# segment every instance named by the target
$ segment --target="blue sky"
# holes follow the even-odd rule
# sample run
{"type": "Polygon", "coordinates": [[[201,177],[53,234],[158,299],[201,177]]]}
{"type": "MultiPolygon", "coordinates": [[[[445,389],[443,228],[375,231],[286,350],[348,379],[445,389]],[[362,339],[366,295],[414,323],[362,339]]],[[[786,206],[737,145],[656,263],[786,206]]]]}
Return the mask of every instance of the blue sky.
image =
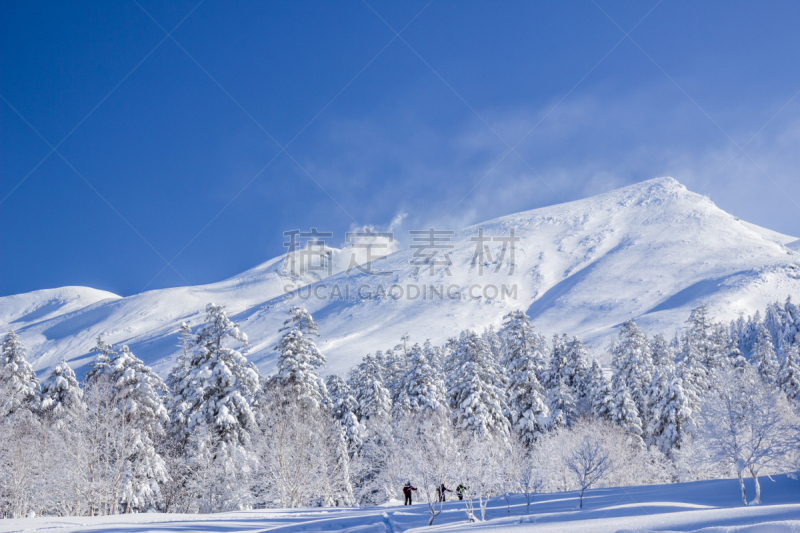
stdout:
{"type": "Polygon", "coordinates": [[[117,2],[4,2],[0,19],[0,296],[65,285],[86,285],[126,295],[155,288],[218,281],[283,253],[283,230],[316,228],[334,233],[333,245],[340,245],[347,230],[366,225],[401,233],[434,225],[451,230],[502,215],[584,197],[654,177],[670,175],[742,219],[786,233],[800,235],[800,31],[800,4],[794,2],[571,1],[567,2],[346,1],[334,2],[162,2],[121,0],[117,2]]]}

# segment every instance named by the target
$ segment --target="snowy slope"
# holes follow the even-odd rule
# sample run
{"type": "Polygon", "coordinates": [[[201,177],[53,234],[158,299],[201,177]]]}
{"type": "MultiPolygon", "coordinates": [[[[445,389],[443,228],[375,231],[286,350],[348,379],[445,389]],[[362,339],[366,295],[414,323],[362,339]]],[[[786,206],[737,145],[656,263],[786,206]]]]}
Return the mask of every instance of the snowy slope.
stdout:
{"type": "MultiPolygon", "coordinates": [[[[210,531],[221,533],[266,531],[287,532],[340,531],[344,533],[401,533],[407,531],[451,531],[527,533],[542,532],[563,532],[568,533],[634,531],[701,531],[705,533],[800,533],[800,482],[782,475],[761,478],[763,506],[742,507],[737,480],[730,479],[667,485],[598,489],[587,490],[583,510],[577,509],[577,492],[537,494],[527,514],[524,495],[511,495],[509,510],[503,498],[493,498],[489,505],[485,522],[467,523],[463,502],[446,502],[444,510],[435,520],[432,527],[426,527],[429,517],[427,505],[419,502],[409,507],[388,504],[380,507],[270,510],[199,515],[139,514],[98,517],[33,518],[0,520],[0,533],[21,531],[57,533],[78,532],[165,532],[210,531]]],[[[753,491],[752,480],[746,479],[747,490],[753,491]]]]}
{"type": "Polygon", "coordinates": [[[526,309],[538,330],[549,335],[565,332],[583,337],[594,356],[601,357],[617,325],[632,317],[650,333],[663,332],[671,336],[685,321],[693,307],[705,302],[718,319],[730,320],[792,295],[800,299],[800,254],[792,248],[797,239],[743,222],[719,209],[706,197],[690,192],[672,178],[658,178],[587,199],[511,215],[463,229],[452,236],[450,276],[439,266],[432,277],[426,269],[414,275],[414,250],[400,250],[375,263],[374,270],[389,271],[389,276],[372,276],[356,271],[345,273],[347,251],[337,253],[333,277],[322,280],[310,274],[294,281],[281,273],[282,257],[222,282],[203,286],[167,289],[94,304],[16,329],[30,349],[37,369],[44,369],[64,357],[78,367],[89,361],[88,350],[98,333],[114,344],[127,343],[136,354],[165,374],[176,351],[177,329],[182,320],[199,326],[206,302],[224,303],[251,340],[250,357],[266,373],[274,367],[274,346],[287,309],[296,304],[306,305],[320,324],[319,345],[328,358],[328,371],[344,372],[368,352],[392,347],[406,331],[417,341],[443,342],[463,329],[498,324],[510,309],[526,309]],[[516,235],[513,273],[508,251],[495,274],[502,241],[487,242],[492,262],[485,255],[483,273],[473,259],[480,227],[488,238],[516,235]],[[283,288],[289,282],[301,284],[317,281],[287,300],[283,288]],[[380,297],[393,283],[404,289],[402,299],[380,297]],[[430,298],[430,286],[449,288],[449,296],[430,298]],[[492,297],[504,284],[514,297],[491,299],[480,294],[492,297]],[[408,299],[409,286],[426,288],[425,296],[408,299]],[[307,297],[312,288],[323,298],[307,297]]]}
{"type": "Polygon", "coordinates": [[[86,287],[61,287],[63,288],[39,290],[14,296],[0,297],[0,323],[7,329],[20,329],[35,323],[51,319],[86,307],[100,301],[120,299],[120,296],[109,292],[86,287]]]}

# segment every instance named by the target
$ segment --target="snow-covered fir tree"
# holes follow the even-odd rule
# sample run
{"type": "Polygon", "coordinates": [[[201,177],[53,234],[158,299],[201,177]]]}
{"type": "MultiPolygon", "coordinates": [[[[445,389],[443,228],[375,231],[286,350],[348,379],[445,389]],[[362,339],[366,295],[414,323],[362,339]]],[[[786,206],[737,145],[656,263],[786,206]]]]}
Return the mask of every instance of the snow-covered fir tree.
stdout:
{"type": "Polygon", "coordinates": [[[419,345],[415,344],[409,349],[407,370],[401,381],[400,401],[395,407],[396,416],[402,416],[410,414],[419,414],[444,413],[447,406],[445,383],[439,370],[431,365],[427,356],[419,345]]]}
{"type": "Polygon", "coordinates": [[[604,373],[597,360],[593,360],[592,365],[589,371],[588,382],[588,397],[590,401],[592,414],[596,419],[609,421],[612,419],[614,395],[612,391],[610,382],[606,378],[604,373]]]}
{"type": "Polygon", "coordinates": [[[184,405],[180,431],[184,438],[189,436],[196,427],[201,426],[208,428],[214,440],[215,446],[220,443],[233,446],[245,445],[249,439],[248,433],[255,422],[252,406],[260,385],[260,375],[254,365],[248,362],[242,353],[226,345],[230,339],[246,346],[247,336],[239,330],[239,326],[228,319],[223,307],[212,303],[206,306],[206,324],[196,335],[186,372],[175,381],[178,383],[175,402],[184,405]]]}
{"type": "Polygon", "coordinates": [[[457,427],[467,430],[474,435],[482,437],[499,437],[504,439],[509,436],[509,425],[505,413],[508,409],[504,397],[504,391],[495,384],[501,381],[497,364],[483,338],[473,331],[467,330],[461,338],[454,357],[459,361],[458,369],[454,371],[453,380],[448,391],[448,399],[457,427]]]}
{"type": "Polygon", "coordinates": [[[83,401],[83,392],[74,372],[67,362],[62,360],[59,364],[53,367],[48,378],[42,385],[42,396],[41,411],[57,425],[68,424],[81,414],[85,408],[83,401]]]}
{"type": "Polygon", "coordinates": [[[766,327],[762,326],[759,332],[758,340],[754,346],[751,355],[750,362],[755,368],[762,379],[768,383],[772,383],[776,380],[779,366],[772,341],[772,336],[766,327]]]}
{"type": "MultiPolygon", "coordinates": [[[[773,346],[779,346],[783,331],[786,323],[784,309],[782,305],[777,301],[768,305],[764,317],[763,327],[766,328],[770,335],[773,346]]],[[[761,339],[761,332],[759,329],[758,336],[758,343],[761,339]]]]}
{"type": "MultiPolygon", "coordinates": [[[[612,364],[612,389],[619,395],[623,389],[628,391],[635,404],[637,415],[646,417],[647,401],[647,390],[652,379],[653,367],[650,345],[642,331],[632,320],[628,320],[621,326],[618,337],[612,345],[610,350],[613,355],[612,364]]],[[[619,396],[614,403],[619,407],[619,396]]]]}
{"type": "Polygon", "coordinates": [[[387,422],[391,419],[392,407],[391,393],[384,383],[384,379],[380,361],[375,357],[367,355],[351,374],[349,381],[358,405],[358,414],[361,421],[387,422]]]}
{"type": "Polygon", "coordinates": [[[182,322],[180,328],[180,341],[178,345],[181,349],[176,364],[171,370],[165,382],[169,392],[166,401],[170,421],[169,428],[183,431],[187,424],[186,413],[189,405],[185,400],[190,392],[185,389],[191,386],[191,381],[184,378],[190,374],[190,351],[193,343],[192,330],[188,323],[182,322]]]}
{"type": "Polygon", "coordinates": [[[650,349],[653,365],[656,367],[667,365],[674,364],[674,351],[671,345],[662,334],[656,334],[650,341],[650,349]]]}
{"type": "Polygon", "coordinates": [[[664,454],[669,455],[675,450],[680,448],[687,434],[692,434],[696,430],[689,398],[684,390],[681,378],[677,374],[675,366],[669,364],[657,366],[649,390],[649,407],[650,419],[646,429],[646,434],[648,441],[656,445],[664,454]]]}
{"type": "Polygon", "coordinates": [[[589,369],[587,352],[581,340],[577,337],[573,337],[567,345],[566,362],[567,365],[564,374],[565,384],[573,390],[578,401],[586,397],[588,393],[588,377],[589,369]]]}
{"type": "Polygon", "coordinates": [[[576,400],[572,389],[564,383],[561,379],[557,377],[555,382],[551,388],[547,391],[547,402],[550,413],[549,428],[547,429],[553,430],[564,427],[571,427],[578,421],[578,413],[576,400]]]}
{"type": "Polygon", "coordinates": [[[550,355],[550,350],[547,344],[547,337],[535,331],[528,317],[523,311],[517,310],[507,314],[503,319],[503,327],[500,331],[500,336],[503,341],[503,356],[500,361],[506,361],[513,353],[529,353],[533,363],[536,377],[543,386],[544,375],[550,355]]]}
{"type": "Polygon", "coordinates": [[[41,388],[39,382],[31,365],[26,359],[26,348],[13,330],[7,333],[3,340],[0,352],[0,420],[11,415],[31,414],[36,413],[39,408],[41,388]]]}
{"type": "Polygon", "coordinates": [[[776,380],[776,384],[784,393],[789,400],[800,404],[800,356],[799,352],[800,346],[797,344],[791,344],[784,343],[781,349],[782,354],[781,361],[776,380]]]}
{"type": "Polygon", "coordinates": [[[554,388],[559,382],[564,383],[571,383],[571,376],[567,376],[568,368],[568,351],[569,339],[566,334],[559,335],[555,334],[553,337],[551,355],[546,369],[544,373],[544,378],[542,383],[546,389],[554,388]]]}
{"type": "Polygon", "coordinates": [[[312,337],[319,336],[317,325],[306,309],[296,306],[289,310],[290,318],[286,320],[284,330],[288,330],[275,349],[278,353],[278,360],[276,382],[294,396],[308,408],[318,408],[329,405],[328,393],[323,379],[319,376],[317,369],[324,367],[327,361],[314,342],[312,337]]]}
{"type": "Polygon", "coordinates": [[[543,358],[537,340],[537,335],[524,312],[514,311],[505,316],[501,335],[504,339],[503,348],[502,364],[506,374],[506,393],[512,427],[524,444],[529,445],[546,431],[549,420],[549,411],[545,399],[545,391],[539,380],[539,376],[543,370],[543,358]]]}
{"type": "Polygon", "coordinates": [[[431,366],[435,369],[443,376],[444,368],[444,352],[441,347],[432,344],[428,338],[423,345],[423,354],[431,366]]]}
{"type": "Polygon", "coordinates": [[[641,445],[643,441],[642,437],[643,433],[642,426],[642,422],[637,408],[626,385],[620,382],[615,388],[615,396],[612,406],[611,421],[619,425],[627,432],[632,443],[636,445],[641,445]]]}
{"type": "Polygon", "coordinates": [[[136,448],[131,460],[131,473],[124,488],[123,499],[128,510],[144,510],[154,507],[160,498],[160,484],[166,480],[168,475],[164,459],[156,452],[156,442],[164,433],[169,417],[162,398],[168,391],[162,379],[131,352],[127,346],[123,346],[111,361],[102,375],[107,378],[112,386],[113,402],[136,432],[136,448]]]}
{"type": "Polygon", "coordinates": [[[116,354],[111,345],[107,343],[103,340],[101,335],[98,335],[95,346],[90,351],[90,353],[99,353],[95,359],[90,365],[90,369],[85,376],[86,383],[90,383],[107,370],[112,356],[116,355],[116,354]]]}
{"type": "Polygon", "coordinates": [[[326,378],[326,385],[328,393],[330,397],[332,412],[335,419],[342,425],[344,432],[345,443],[348,450],[360,448],[363,444],[366,434],[366,427],[360,423],[357,416],[358,408],[358,403],[348,383],[335,373],[326,378]]]}

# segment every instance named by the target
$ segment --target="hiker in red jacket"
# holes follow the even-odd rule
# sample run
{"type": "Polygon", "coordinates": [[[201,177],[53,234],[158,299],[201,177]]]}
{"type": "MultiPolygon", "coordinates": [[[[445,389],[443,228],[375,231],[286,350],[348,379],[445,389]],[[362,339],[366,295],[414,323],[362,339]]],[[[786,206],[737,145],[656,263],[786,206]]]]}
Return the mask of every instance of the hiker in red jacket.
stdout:
{"type": "Polygon", "coordinates": [[[439,500],[439,502],[443,502],[446,501],[446,497],[445,492],[452,492],[451,490],[446,488],[444,484],[440,484],[442,485],[437,489],[439,500]]]}
{"type": "Polygon", "coordinates": [[[410,481],[408,481],[403,488],[403,492],[405,497],[405,501],[404,505],[412,505],[412,491],[416,491],[418,489],[411,485],[410,481]]]}

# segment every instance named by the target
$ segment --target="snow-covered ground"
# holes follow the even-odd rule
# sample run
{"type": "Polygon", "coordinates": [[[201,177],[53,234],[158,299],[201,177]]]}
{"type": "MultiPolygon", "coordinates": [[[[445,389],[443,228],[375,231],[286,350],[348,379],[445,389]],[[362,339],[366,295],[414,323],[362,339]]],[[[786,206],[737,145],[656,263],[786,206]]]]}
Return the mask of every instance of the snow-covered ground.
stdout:
{"type": "Polygon", "coordinates": [[[442,343],[462,330],[500,324],[503,314],[518,308],[527,311],[537,329],[544,334],[565,333],[581,336],[593,357],[600,357],[619,324],[632,317],[649,334],[664,332],[669,338],[687,319],[692,308],[704,303],[719,321],[765,309],[767,304],[791,295],[800,300],[800,256],[797,239],[746,223],[716,207],[707,197],[691,192],[672,178],[659,178],[579,201],[514,214],[457,231],[450,242],[451,276],[438,267],[435,275],[414,272],[413,249],[402,249],[375,263],[375,270],[392,272],[387,276],[369,276],[358,271],[342,272],[347,266],[341,259],[326,280],[312,272],[294,279],[281,270],[283,258],[276,258],[239,275],[214,284],[151,291],[123,298],[86,288],[80,299],[58,298],[61,289],[0,298],[0,329],[15,329],[28,348],[33,367],[41,373],[65,358],[80,375],[94,356],[88,352],[98,334],[114,345],[128,344],[134,353],[165,376],[178,354],[178,329],[183,320],[196,327],[203,323],[206,303],[222,304],[251,340],[248,356],[266,374],[275,368],[275,345],[289,306],[305,305],[319,322],[319,346],[328,359],[328,372],[344,373],[368,353],[393,347],[404,333],[411,333],[412,341],[442,343]],[[482,269],[473,262],[480,227],[486,237],[508,237],[513,228],[516,237],[513,273],[508,252],[500,262],[501,241],[488,242],[491,258],[482,269]],[[374,296],[395,283],[408,291],[408,285],[457,287],[447,297],[419,298],[383,299],[374,296]],[[291,282],[297,286],[313,283],[327,299],[284,299],[284,287],[291,282]],[[516,298],[492,299],[481,294],[488,285],[516,287],[516,298]],[[335,298],[334,286],[354,297],[348,301],[335,298]],[[372,298],[356,298],[359,287],[372,298]],[[468,292],[473,283],[481,285],[472,295],[468,292]]]}
{"type": "MultiPolygon", "coordinates": [[[[526,513],[525,496],[512,495],[510,512],[503,497],[491,500],[485,522],[468,524],[462,502],[447,502],[443,513],[436,517],[433,528],[427,527],[429,517],[427,505],[418,503],[410,507],[388,505],[379,507],[276,510],[225,513],[210,515],[169,515],[153,514],[123,515],[107,517],[0,519],[0,532],[35,531],[51,533],[82,532],[179,532],[204,531],[220,533],[235,532],[276,531],[286,532],[334,531],[366,533],[375,532],[398,533],[418,528],[430,531],[489,531],[499,533],[657,531],[701,531],[705,533],[779,533],[800,532],[800,481],[782,475],[761,479],[763,505],[743,507],[737,480],[718,480],[679,484],[588,490],[582,510],[577,509],[577,492],[568,492],[536,495],[530,514],[526,513]]],[[[747,479],[747,489],[752,495],[753,483],[747,479]]]]}

